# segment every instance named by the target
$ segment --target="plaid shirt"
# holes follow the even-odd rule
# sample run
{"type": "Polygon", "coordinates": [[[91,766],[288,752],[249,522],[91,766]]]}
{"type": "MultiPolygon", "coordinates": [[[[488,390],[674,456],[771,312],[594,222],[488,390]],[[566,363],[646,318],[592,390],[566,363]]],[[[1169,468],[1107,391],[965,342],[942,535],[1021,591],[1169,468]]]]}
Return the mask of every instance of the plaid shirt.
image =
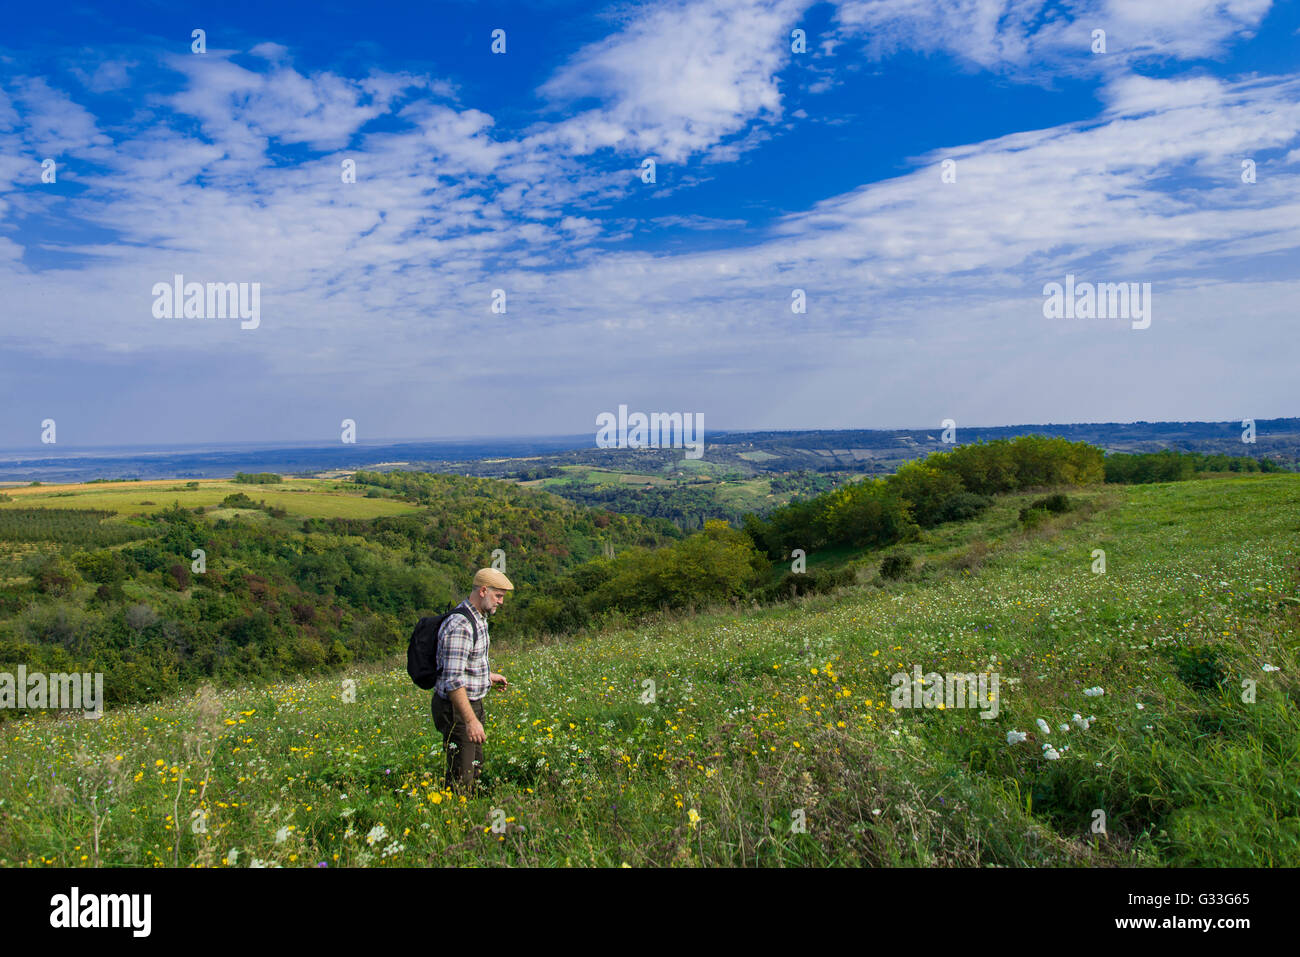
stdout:
{"type": "Polygon", "coordinates": [[[478,642],[474,642],[474,632],[464,615],[451,615],[445,621],[439,633],[437,664],[441,674],[433,690],[444,698],[449,698],[452,691],[464,687],[470,701],[482,700],[490,688],[488,651],[490,642],[487,619],[466,600],[456,607],[468,609],[477,624],[478,642]]]}

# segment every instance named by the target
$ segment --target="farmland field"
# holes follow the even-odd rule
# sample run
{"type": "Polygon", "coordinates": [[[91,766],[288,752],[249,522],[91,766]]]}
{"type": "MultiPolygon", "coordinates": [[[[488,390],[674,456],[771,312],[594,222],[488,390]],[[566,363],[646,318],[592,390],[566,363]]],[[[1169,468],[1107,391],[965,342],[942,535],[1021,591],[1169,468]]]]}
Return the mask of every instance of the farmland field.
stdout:
{"type": "MultiPolygon", "coordinates": [[[[1300,714],[1296,709],[1300,603],[1300,476],[1285,474],[1092,490],[1078,509],[1029,532],[1017,527],[1015,497],[1006,497],[975,521],[941,526],[910,546],[920,569],[898,582],[883,582],[863,559],[856,586],[773,608],[727,607],[649,620],[642,627],[515,646],[494,643],[492,666],[511,682],[487,697],[485,793],[465,801],[440,790],[444,755],[429,718],[429,694],[413,687],[399,661],[282,685],[232,688],[106,711],[101,720],[42,716],[0,724],[0,865],[120,866],[723,865],[1300,866],[1300,714]],[[996,711],[893,707],[891,675],[980,671],[1001,678],[996,711]]],[[[231,486],[260,499],[265,489],[231,486]]]]}
{"type": "Polygon", "coordinates": [[[311,479],[293,479],[280,484],[251,484],[222,480],[195,480],[196,488],[190,488],[185,481],[164,481],[28,486],[4,489],[13,501],[0,503],[0,508],[91,508],[116,512],[122,515],[146,514],[172,507],[173,503],[189,508],[218,506],[228,495],[243,492],[255,501],[265,500],[268,505],[285,509],[290,515],[314,518],[363,518],[414,513],[419,508],[409,503],[381,498],[367,498],[361,492],[341,490],[337,481],[311,479]]]}

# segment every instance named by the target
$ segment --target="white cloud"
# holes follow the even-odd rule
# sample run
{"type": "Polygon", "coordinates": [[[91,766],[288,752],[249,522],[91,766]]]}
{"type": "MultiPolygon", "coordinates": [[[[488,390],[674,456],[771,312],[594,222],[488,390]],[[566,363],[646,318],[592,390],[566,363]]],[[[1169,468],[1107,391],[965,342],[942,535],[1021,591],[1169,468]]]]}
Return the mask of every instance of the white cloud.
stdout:
{"type": "Polygon", "coordinates": [[[93,73],[88,73],[84,70],[74,66],[69,70],[92,92],[102,94],[127,88],[131,82],[130,71],[139,64],[133,60],[105,60],[97,65],[93,73]]]}
{"type": "Polygon", "coordinates": [[[316,149],[335,149],[346,145],[364,124],[387,111],[390,102],[406,87],[416,84],[412,77],[383,77],[388,83],[363,85],[327,72],[304,75],[283,64],[264,74],[242,68],[227,58],[210,52],[205,56],[183,55],[168,57],[170,67],[188,76],[190,86],[171,98],[170,105],[176,110],[199,118],[208,136],[225,141],[238,149],[237,159],[253,160],[264,151],[269,136],[287,143],[304,143],[316,149]]]}
{"type": "Polygon", "coordinates": [[[1098,69],[1113,69],[1146,55],[1185,59],[1220,55],[1229,43],[1250,37],[1270,8],[1272,0],[1063,0],[1059,3],[1046,0],[843,0],[836,8],[837,38],[860,40],[869,58],[877,61],[901,50],[947,53],[972,66],[1038,80],[1056,73],[1075,73],[1098,69]],[[1106,54],[1092,53],[1092,31],[1105,30],[1106,54]]]}
{"type": "Polygon", "coordinates": [[[746,128],[752,121],[778,119],[781,114],[781,98],[776,76],[790,55],[788,36],[790,25],[807,0],[704,0],[647,7],[621,32],[582,49],[538,91],[557,105],[596,96],[603,105],[551,126],[537,136],[542,142],[559,143],[580,156],[607,147],[626,153],[655,154],[661,161],[679,162],[746,128]]]}

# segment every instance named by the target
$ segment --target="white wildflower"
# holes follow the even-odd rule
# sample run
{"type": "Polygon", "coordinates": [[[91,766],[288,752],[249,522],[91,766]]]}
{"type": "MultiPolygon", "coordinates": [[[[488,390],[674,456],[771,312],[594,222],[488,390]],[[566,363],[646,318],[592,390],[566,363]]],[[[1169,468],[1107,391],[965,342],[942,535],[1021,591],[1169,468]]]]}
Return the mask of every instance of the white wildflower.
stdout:
{"type": "Polygon", "coordinates": [[[1037,726],[1042,734],[1049,735],[1051,730],[1050,727],[1043,718],[1036,719],[1037,726]]]}
{"type": "Polygon", "coordinates": [[[1104,694],[1103,689],[1099,686],[1084,689],[1083,693],[1085,696],[1092,697],[1100,696],[1104,694]]]}
{"type": "Polygon", "coordinates": [[[1027,733],[1013,730],[1007,733],[1007,741],[1008,745],[1012,745],[1024,742],[1027,737],[1027,733]]]}

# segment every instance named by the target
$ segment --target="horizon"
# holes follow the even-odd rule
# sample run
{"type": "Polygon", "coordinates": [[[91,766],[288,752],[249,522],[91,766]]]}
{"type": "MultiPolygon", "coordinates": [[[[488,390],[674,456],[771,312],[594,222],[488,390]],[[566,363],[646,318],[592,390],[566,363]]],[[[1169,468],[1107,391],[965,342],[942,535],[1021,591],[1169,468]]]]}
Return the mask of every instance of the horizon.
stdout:
{"type": "MultiPolygon", "coordinates": [[[[334,448],[386,448],[407,444],[481,444],[500,442],[580,439],[587,433],[548,434],[376,438],[341,444],[336,441],[303,439],[181,443],[165,442],[131,445],[127,444],[71,445],[66,443],[22,447],[0,446],[0,454],[34,452],[54,454],[60,451],[72,452],[100,450],[129,451],[242,448],[264,447],[270,450],[289,448],[320,449],[334,448]]],[[[1025,429],[1079,426],[1126,425],[1173,425],[1184,424],[1236,426],[1242,420],[1228,419],[1196,420],[1189,419],[1067,422],[1028,422],[993,424],[957,424],[957,435],[964,431],[999,429],[1025,429]]],[[[704,435],[740,435],[766,433],[849,432],[904,432],[943,431],[942,424],[918,426],[872,426],[837,428],[750,428],[706,429],[704,435]]],[[[1300,423],[1300,416],[1264,416],[1254,420],[1258,422],[1295,420],[1300,423]]]]}

